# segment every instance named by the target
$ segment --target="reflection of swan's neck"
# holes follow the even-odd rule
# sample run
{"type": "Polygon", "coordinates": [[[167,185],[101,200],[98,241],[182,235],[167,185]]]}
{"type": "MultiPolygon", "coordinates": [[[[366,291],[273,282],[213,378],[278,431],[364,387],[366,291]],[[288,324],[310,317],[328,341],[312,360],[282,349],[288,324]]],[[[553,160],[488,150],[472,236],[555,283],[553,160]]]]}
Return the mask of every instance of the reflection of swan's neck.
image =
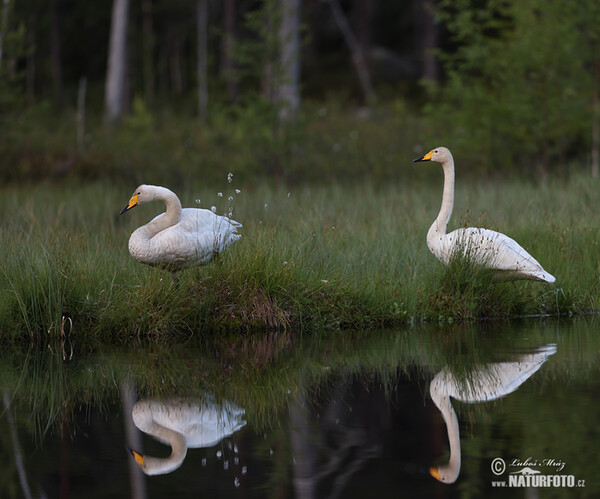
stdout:
{"type": "Polygon", "coordinates": [[[451,154],[449,159],[442,164],[444,175],[444,185],[442,203],[438,216],[431,226],[428,232],[427,239],[430,249],[433,243],[439,245],[440,238],[446,234],[447,227],[453,210],[455,181],[454,164],[451,154]]]}
{"type": "Polygon", "coordinates": [[[454,483],[459,476],[461,464],[461,453],[459,427],[457,416],[451,404],[450,398],[448,394],[440,393],[439,380],[434,379],[431,386],[430,393],[435,404],[440,410],[447,428],[448,437],[450,448],[450,458],[448,464],[439,467],[431,471],[432,476],[445,483],[454,483]]]}
{"type": "Polygon", "coordinates": [[[180,433],[165,427],[159,424],[154,422],[149,429],[145,431],[158,439],[169,444],[172,448],[172,452],[170,456],[166,458],[160,458],[144,456],[144,463],[142,468],[145,473],[149,475],[166,474],[178,468],[182,463],[185,458],[187,451],[187,447],[185,437],[180,433]]]}

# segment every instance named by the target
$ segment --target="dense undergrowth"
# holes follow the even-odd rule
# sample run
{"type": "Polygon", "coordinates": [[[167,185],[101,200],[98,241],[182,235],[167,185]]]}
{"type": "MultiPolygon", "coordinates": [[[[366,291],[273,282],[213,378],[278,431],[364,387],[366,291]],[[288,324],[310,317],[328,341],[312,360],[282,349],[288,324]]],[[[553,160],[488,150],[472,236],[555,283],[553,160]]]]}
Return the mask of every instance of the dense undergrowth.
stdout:
{"type": "Polygon", "coordinates": [[[275,328],[304,330],[383,327],[423,321],[449,321],[545,314],[596,313],[600,289],[598,278],[598,226],[589,221],[590,207],[598,203],[597,187],[585,177],[534,184],[506,179],[488,184],[459,178],[453,226],[482,225],[508,233],[534,255],[558,280],[555,284],[498,281],[482,270],[459,261],[446,268],[428,252],[424,234],[437,213],[441,195],[441,172],[433,177],[425,170],[413,170],[414,180],[381,186],[373,184],[266,188],[251,183],[221,182],[222,195],[198,183],[178,192],[184,205],[216,206],[220,213],[233,209],[233,218],[243,223],[242,238],[210,265],[184,271],[177,286],[168,273],[137,263],[126,251],[129,234],[164,208],[156,202],[118,216],[132,189],[104,182],[43,184],[5,189],[0,201],[4,218],[0,226],[2,270],[0,274],[0,328],[4,338],[45,334],[68,334],[109,336],[275,328]]]}

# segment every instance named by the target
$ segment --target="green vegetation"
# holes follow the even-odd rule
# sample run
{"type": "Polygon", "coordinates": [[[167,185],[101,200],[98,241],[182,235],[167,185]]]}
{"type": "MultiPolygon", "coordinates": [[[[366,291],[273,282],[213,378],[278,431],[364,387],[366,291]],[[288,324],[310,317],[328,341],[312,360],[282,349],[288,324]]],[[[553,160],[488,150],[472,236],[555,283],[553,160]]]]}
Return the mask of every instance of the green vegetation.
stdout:
{"type": "Polygon", "coordinates": [[[177,287],[166,272],[137,263],[126,251],[129,233],[164,209],[159,203],[151,203],[119,217],[118,213],[133,189],[100,182],[16,187],[3,191],[0,209],[5,216],[0,227],[2,241],[11,241],[0,249],[3,266],[0,278],[0,327],[6,337],[59,331],[66,310],[73,321],[76,335],[155,334],[274,327],[303,329],[377,327],[433,320],[438,321],[536,314],[566,314],[596,311],[600,290],[597,279],[599,228],[589,221],[589,207],[598,204],[598,188],[582,176],[538,185],[504,178],[489,184],[462,178],[459,162],[455,225],[485,225],[514,237],[559,279],[555,285],[525,282],[497,282],[485,272],[460,264],[445,269],[428,251],[424,236],[438,209],[441,197],[441,172],[433,165],[414,167],[408,158],[398,169],[412,172],[413,179],[381,186],[368,183],[358,186],[323,185],[284,189],[238,184],[234,171],[232,184],[223,179],[218,193],[198,184],[178,190],[184,206],[216,206],[219,214],[233,209],[233,218],[243,223],[243,238],[208,266],[184,271],[177,287]],[[479,219],[468,220],[473,212],[479,219]]]}
{"type": "MultiPolygon", "coordinates": [[[[593,2],[556,2],[547,8],[539,1],[484,2],[437,3],[435,16],[448,32],[437,41],[443,77],[423,88],[413,79],[391,87],[373,72],[379,103],[362,109],[350,87],[330,83],[348,79],[338,62],[330,79],[318,71],[302,73],[308,84],[295,120],[279,120],[280,104],[259,86],[270,73],[256,48],[276,44],[278,30],[260,21],[271,3],[246,6],[236,15],[247,30],[238,34],[233,75],[210,76],[210,100],[204,121],[191,116],[196,103],[194,71],[184,71],[180,90],[167,86],[169,62],[193,65],[194,56],[181,40],[165,55],[142,42],[148,34],[133,31],[136,72],[132,69],[131,108],[114,127],[105,124],[101,109],[107,44],[97,51],[98,33],[108,34],[109,8],[91,19],[84,4],[69,12],[57,11],[51,28],[30,21],[47,15],[45,3],[30,11],[19,3],[6,7],[4,61],[0,68],[0,180],[0,241],[0,329],[4,337],[59,333],[74,324],[73,334],[149,334],[261,328],[344,328],[389,326],[407,323],[542,314],[598,312],[598,226],[591,218],[598,201],[596,180],[585,175],[594,143],[594,70],[597,66],[597,5],[593,2]],[[184,272],[178,288],[164,272],[137,264],[127,253],[128,234],[163,209],[158,204],[117,216],[134,187],[142,182],[167,186],[179,194],[185,206],[216,207],[243,223],[243,237],[214,264],[184,272]],[[413,166],[411,159],[438,144],[452,148],[457,164],[458,185],[453,227],[476,225],[496,229],[514,238],[559,279],[555,285],[524,282],[500,282],[463,261],[444,268],[427,250],[424,239],[441,201],[441,175],[436,166],[413,166]],[[63,53],[72,64],[62,87],[59,58],[45,65],[34,62],[50,59],[42,39],[59,43],[83,18],[88,29],[63,53]],[[91,59],[86,105],[75,110],[78,63],[91,59]],[[55,91],[49,95],[50,67],[54,67],[55,91]],[[237,88],[226,98],[222,78],[237,88]],[[149,73],[157,56],[161,77],[149,73]],[[235,182],[225,182],[230,171],[235,182]]],[[[186,6],[171,7],[161,0],[159,10],[137,12],[131,23],[163,16],[166,25],[156,26],[157,33],[180,33],[180,21],[191,16],[186,6]]],[[[317,69],[340,48],[315,29],[304,64],[317,69]]],[[[412,23],[408,10],[381,1],[372,8],[378,22],[393,15],[412,23]]],[[[220,63],[219,42],[225,34],[211,28],[211,58],[220,63]]],[[[411,59],[422,52],[424,33],[415,36],[411,59]]],[[[314,14],[306,20],[310,27],[321,27],[322,17],[314,14]]],[[[388,22],[384,23],[388,35],[399,30],[388,22]]],[[[439,30],[428,18],[425,29],[439,30]]],[[[211,22],[221,22],[222,11],[211,22]]]]}

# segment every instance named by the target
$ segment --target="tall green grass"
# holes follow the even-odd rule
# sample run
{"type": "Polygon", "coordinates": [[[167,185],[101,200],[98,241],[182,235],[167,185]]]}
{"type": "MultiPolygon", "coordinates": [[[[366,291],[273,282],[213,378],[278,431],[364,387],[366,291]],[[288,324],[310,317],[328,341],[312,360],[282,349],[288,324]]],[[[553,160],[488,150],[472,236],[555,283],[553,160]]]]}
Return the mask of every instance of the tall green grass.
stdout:
{"type": "Polygon", "coordinates": [[[316,185],[293,188],[272,188],[251,184],[222,183],[215,188],[192,184],[178,192],[184,206],[216,207],[219,214],[233,209],[233,218],[243,223],[242,238],[210,265],[184,271],[177,287],[168,273],[137,263],[127,252],[129,234],[165,208],[159,203],[150,203],[119,217],[118,213],[135,186],[116,186],[101,182],[4,188],[1,195],[0,248],[0,328],[5,337],[26,334],[59,334],[65,313],[73,319],[76,334],[158,334],[231,329],[300,327],[306,329],[390,326],[401,323],[539,314],[561,314],[597,312],[599,300],[599,228],[593,217],[600,196],[596,184],[584,177],[550,180],[540,185],[507,179],[490,183],[459,179],[452,227],[471,225],[486,226],[513,237],[558,279],[556,284],[498,281],[470,265],[443,267],[427,249],[424,238],[441,202],[441,174],[413,169],[414,179],[386,185],[316,185]]]}

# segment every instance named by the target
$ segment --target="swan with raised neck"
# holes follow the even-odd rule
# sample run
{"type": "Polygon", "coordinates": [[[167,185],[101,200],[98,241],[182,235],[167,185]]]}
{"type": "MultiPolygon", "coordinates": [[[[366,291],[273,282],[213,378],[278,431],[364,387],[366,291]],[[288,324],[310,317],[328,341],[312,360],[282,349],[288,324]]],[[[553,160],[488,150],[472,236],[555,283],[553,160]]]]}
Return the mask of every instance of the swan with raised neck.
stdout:
{"type": "Polygon", "coordinates": [[[449,149],[445,147],[437,147],[421,157],[414,160],[414,162],[425,162],[432,161],[441,163],[444,175],[444,184],[441,207],[437,217],[431,226],[427,234],[427,243],[430,250],[438,259],[447,265],[457,251],[470,258],[477,264],[500,271],[502,276],[514,279],[526,279],[551,283],[555,281],[555,277],[546,271],[539,262],[515,241],[509,237],[501,233],[487,229],[470,227],[455,230],[447,234],[447,227],[453,210],[455,187],[455,170],[453,157],[449,149]]]}

